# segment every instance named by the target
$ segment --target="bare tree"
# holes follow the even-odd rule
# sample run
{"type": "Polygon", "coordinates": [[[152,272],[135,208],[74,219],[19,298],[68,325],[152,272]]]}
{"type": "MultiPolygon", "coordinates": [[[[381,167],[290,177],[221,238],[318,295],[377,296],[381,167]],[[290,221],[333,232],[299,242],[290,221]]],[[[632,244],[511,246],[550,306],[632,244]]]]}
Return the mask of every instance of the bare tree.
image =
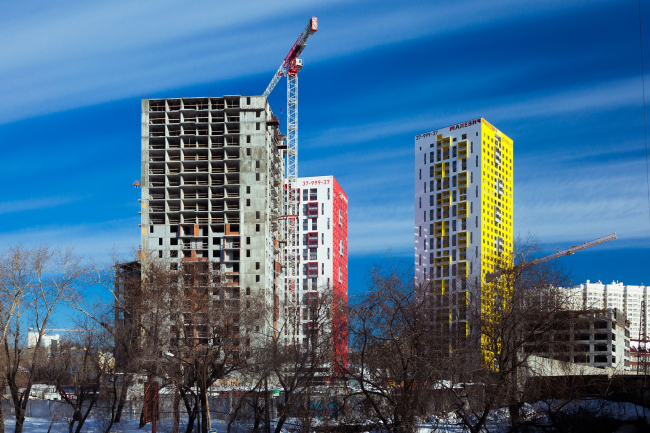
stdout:
{"type": "Polygon", "coordinates": [[[48,362],[50,375],[53,379],[61,399],[70,407],[71,411],[68,420],[68,427],[69,433],[81,433],[85,422],[100,400],[103,382],[105,377],[112,374],[114,367],[113,349],[108,333],[94,322],[87,319],[79,328],[83,331],[78,334],[76,338],[64,340],[57,348],[57,352],[51,354],[48,362]]]}
{"type": "Polygon", "coordinates": [[[377,430],[392,432],[413,432],[425,411],[428,389],[441,373],[440,363],[445,361],[444,355],[448,356],[448,347],[443,350],[430,317],[428,301],[413,290],[413,281],[407,272],[401,273],[398,267],[391,267],[386,273],[376,266],[371,272],[371,289],[350,307],[350,335],[351,345],[350,366],[345,369],[345,377],[357,388],[355,392],[346,397],[345,406],[348,412],[355,407],[362,407],[358,421],[371,422],[377,430]]]}
{"type": "Polygon", "coordinates": [[[0,289],[3,297],[9,301],[8,306],[0,316],[0,327],[4,333],[3,348],[6,362],[3,373],[3,378],[9,388],[16,419],[15,433],[22,432],[29,395],[37,370],[39,355],[43,336],[56,308],[79,297],[79,287],[83,282],[84,270],[80,264],[80,259],[70,250],[51,250],[45,247],[30,249],[19,245],[8,249],[0,255],[0,289]],[[28,352],[25,330],[26,326],[36,330],[28,352]]]}

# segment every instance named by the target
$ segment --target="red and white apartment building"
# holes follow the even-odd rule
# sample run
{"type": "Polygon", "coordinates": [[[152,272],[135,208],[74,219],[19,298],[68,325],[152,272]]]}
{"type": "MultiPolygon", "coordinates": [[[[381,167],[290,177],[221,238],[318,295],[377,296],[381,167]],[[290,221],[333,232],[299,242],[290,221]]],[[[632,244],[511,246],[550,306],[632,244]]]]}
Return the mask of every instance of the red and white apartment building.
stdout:
{"type": "MultiPolygon", "coordinates": [[[[297,220],[299,239],[298,245],[299,253],[299,282],[296,288],[298,302],[306,306],[315,299],[331,299],[333,303],[333,342],[335,361],[345,364],[347,360],[347,317],[342,307],[347,306],[348,296],[348,198],[334,176],[298,177],[297,186],[299,190],[299,210],[297,220]]],[[[302,315],[303,326],[298,327],[298,338],[305,342],[311,331],[308,316],[302,315]]]]}

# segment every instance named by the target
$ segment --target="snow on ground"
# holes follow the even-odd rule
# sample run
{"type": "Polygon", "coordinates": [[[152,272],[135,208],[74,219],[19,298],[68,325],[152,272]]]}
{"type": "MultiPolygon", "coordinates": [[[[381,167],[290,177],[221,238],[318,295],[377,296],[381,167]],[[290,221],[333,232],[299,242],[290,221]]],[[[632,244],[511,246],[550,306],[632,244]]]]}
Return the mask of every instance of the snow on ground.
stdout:
{"type": "MultiPolygon", "coordinates": [[[[564,412],[570,413],[582,410],[588,410],[603,416],[607,416],[624,421],[634,421],[644,417],[650,421],[650,410],[630,403],[619,403],[598,399],[576,401],[565,407],[564,412]]],[[[443,418],[439,418],[432,423],[423,423],[418,433],[457,433],[465,430],[455,415],[451,413],[443,418]]],[[[492,412],[488,422],[490,432],[506,431],[510,427],[507,410],[501,409],[492,412]]],[[[37,418],[27,417],[23,432],[30,433],[47,433],[52,420],[48,418],[37,418]]],[[[138,420],[116,424],[112,427],[111,432],[120,433],[151,433],[151,423],[142,428],[138,427],[138,420]]],[[[547,404],[540,402],[533,405],[525,405],[522,411],[525,419],[543,421],[547,404]]],[[[90,419],[84,424],[83,433],[102,433],[105,429],[105,420],[90,419]]],[[[68,431],[68,426],[64,419],[52,424],[51,433],[63,433],[68,431]]],[[[157,433],[171,433],[171,420],[163,420],[158,424],[157,433]]],[[[225,433],[227,429],[226,422],[219,420],[212,420],[212,428],[219,433],[225,433]]],[[[5,425],[7,433],[13,431],[15,421],[11,418],[6,420],[5,425]]],[[[283,431],[288,432],[298,425],[297,420],[288,420],[286,427],[283,431]]],[[[240,432],[250,431],[250,427],[242,426],[240,432]]],[[[233,432],[239,431],[234,427],[233,432]]]]}

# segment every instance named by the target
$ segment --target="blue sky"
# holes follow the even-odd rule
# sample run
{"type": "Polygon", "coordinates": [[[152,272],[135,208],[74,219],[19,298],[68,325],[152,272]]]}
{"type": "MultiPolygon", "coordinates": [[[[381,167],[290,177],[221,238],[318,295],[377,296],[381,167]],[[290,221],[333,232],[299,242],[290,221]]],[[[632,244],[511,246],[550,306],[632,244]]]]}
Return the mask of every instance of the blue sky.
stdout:
{"type": "MultiPolygon", "coordinates": [[[[516,1],[396,2],[392,1],[178,2],[160,1],[0,2],[0,141],[4,155],[0,161],[0,246],[18,242],[26,244],[74,245],[80,254],[102,260],[112,249],[125,253],[139,244],[138,191],[130,184],[139,177],[140,98],[261,93],[311,15],[319,17],[319,30],[309,41],[300,78],[300,176],[334,174],[350,198],[350,292],[362,291],[366,269],[373,263],[383,263],[389,253],[409,264],[413,249],[413,136],[422,132],[477,117],[485,118],[515,140],[515,233],[535,233],[549,252],[617,231],[620,239],[562,260],[576,281],[617,279],[630,284],[650,283],[650,226],[644,145],[637,2],[633,1],[516,1]]],[[[650,60],[650,6],[643,5],[645,59],[650,60]]],[[[282,80],[270,98],[275,112],[286,105],[286,85],[282,80]]]]}

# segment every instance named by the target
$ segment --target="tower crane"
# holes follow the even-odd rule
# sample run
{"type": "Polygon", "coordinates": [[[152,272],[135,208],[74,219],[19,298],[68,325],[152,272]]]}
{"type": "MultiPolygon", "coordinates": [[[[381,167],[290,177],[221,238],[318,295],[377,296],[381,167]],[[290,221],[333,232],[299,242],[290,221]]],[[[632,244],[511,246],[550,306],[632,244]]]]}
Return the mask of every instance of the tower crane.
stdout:
{"type": "Polygon", "coordinates": [[[298,274],[298,236],[296,227],[298,211],[297,181],[298,171],[298,72],[302,69],[303,63],[298,57],[304,49],[308,38],[318,30],[318,22],[316,17],[311,17],[306,27],[300,34],[265,90],[263,96],[268,97],[283,76],[287,76],[287,165],[286,178],[287,182],[286,205],[286,218],[288,222],[288,228],[286,248],[284,263],[290,298],[294,300],[298,274]]]}
{"type": "Polygon", "coordinates": [[[552,254],[535,259],[527,262],[523,262],[515,266],[510,270],[499,270],[486,274],[486,281],[490,282],[496,279],[501,275],[507,272],[516,272],[524,269],[528,267],[543,263],[566,255],[572,255],[576,252],[612,240],[617,239],[616,233],[612,233],[612,234],[595,239],[578,245],[563,249],[552,254]]]}

